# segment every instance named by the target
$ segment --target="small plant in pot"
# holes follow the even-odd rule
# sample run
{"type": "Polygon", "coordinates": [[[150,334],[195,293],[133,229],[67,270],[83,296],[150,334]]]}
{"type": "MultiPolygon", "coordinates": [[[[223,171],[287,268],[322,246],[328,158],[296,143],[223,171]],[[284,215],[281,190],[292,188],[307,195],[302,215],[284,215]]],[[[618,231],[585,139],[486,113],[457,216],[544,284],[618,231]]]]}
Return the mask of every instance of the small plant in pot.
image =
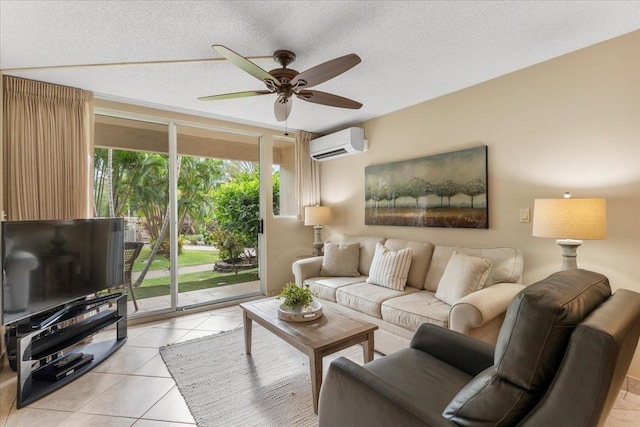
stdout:
{"type": "Polygon", "coordinates": [[[311,291],[308,285],[304,285],[300,286],[292,282],[285,283],[285,285],[281,293],[275,298],[279,300],[284,299],[283,305],[292,312],[302,312],[305,308],[310,307],[316,294],[311,291]]]}

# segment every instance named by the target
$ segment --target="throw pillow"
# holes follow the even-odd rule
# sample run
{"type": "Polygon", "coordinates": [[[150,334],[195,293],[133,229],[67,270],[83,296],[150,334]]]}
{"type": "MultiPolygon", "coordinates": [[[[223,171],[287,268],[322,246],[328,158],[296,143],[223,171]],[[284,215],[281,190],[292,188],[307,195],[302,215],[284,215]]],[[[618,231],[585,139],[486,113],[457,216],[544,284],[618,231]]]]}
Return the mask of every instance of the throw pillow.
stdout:
{"type": "Polygon", "coordinates": [[[348,244],[337,244],[326,242],[324,248],[324,254],[320,271],[320,276],[355,277],[360,275],[358,270],[360,255],[360,246],[358,243],[348,244]]]}
{"type": "Polygon", "coordinates": [[[392,251],[382,244],[377,243],[367,283],[378,285],[396,290],[404,290],[406,284],[411,262],[412,249],[409,247],[396,251],[392,251]]]}
{"type": "Polygon", "coordinates": [[[439,282],[435,296],[440,300],[450,305],[452,305],[461,298],[475,291],[482,289],[489,274],[492,264],[491,260],[468,255],[455,251],[452,255],[448,263],[444,273],[439,282]]]}

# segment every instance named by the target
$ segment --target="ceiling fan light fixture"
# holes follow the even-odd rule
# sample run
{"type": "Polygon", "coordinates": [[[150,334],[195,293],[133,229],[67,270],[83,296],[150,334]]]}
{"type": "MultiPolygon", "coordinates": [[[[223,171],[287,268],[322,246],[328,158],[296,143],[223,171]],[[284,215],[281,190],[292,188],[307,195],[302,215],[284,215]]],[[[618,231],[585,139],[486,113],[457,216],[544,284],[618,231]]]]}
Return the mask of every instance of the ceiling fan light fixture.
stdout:
{"type": "Polygon", "coordinates": [[[278,97],[274,104],[274,113],[277,121],[283,122],[287,120],[291,112],[292,102],[289,102],[289,99],[284,97],[278,97]]]}

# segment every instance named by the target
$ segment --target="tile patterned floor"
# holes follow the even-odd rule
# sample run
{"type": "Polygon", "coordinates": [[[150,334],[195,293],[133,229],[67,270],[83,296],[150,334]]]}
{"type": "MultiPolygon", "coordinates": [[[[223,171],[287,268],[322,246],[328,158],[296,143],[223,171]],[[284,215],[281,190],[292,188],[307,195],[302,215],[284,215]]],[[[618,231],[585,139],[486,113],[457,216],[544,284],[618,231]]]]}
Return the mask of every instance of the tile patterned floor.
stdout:
{"type": "MultiPolygon", "coordinates": [[[[19,410],[15,406],[16,374],[7,367],[0,374],[0,426],[9,427],[89,426],[138,427],[186,427],[196,425],[161,358],[158,351],[159,346],[242,327],[241,310],[236,306],[226,308],[191,314],[166,320],[129,327],[128,341],[116,354],[90,372],[59,390],[19,410]]],[[[640,396],[626,391],[621,391],[605,427],[637,427],[640,423],[640,396]]],[[[96,336],[95,340],[108,339],[113,332],[107,331],[96,336]]]]}

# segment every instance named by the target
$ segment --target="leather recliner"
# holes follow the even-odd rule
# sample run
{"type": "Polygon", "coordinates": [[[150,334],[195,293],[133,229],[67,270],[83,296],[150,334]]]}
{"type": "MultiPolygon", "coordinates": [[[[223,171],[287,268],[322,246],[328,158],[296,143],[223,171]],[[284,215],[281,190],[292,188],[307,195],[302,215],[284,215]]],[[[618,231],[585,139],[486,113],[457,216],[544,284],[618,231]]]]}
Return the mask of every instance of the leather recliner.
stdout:
{"type": "Polygon", "coordinates": [[[321,389],[319,403],[319,427],[376,426],[565,426],[587,427],[603,425],[619,391],[636,348],[640,331],[640,294],[622,288],[612,295],[608,279],[600,274],[584,270],[571,270],[556,273],[520,292],[510,304],[495,347],[465,335],[430,324],[423,324],[416,332],[409,347],[360,366],[342,357],[331,362],[321,389]]]}

